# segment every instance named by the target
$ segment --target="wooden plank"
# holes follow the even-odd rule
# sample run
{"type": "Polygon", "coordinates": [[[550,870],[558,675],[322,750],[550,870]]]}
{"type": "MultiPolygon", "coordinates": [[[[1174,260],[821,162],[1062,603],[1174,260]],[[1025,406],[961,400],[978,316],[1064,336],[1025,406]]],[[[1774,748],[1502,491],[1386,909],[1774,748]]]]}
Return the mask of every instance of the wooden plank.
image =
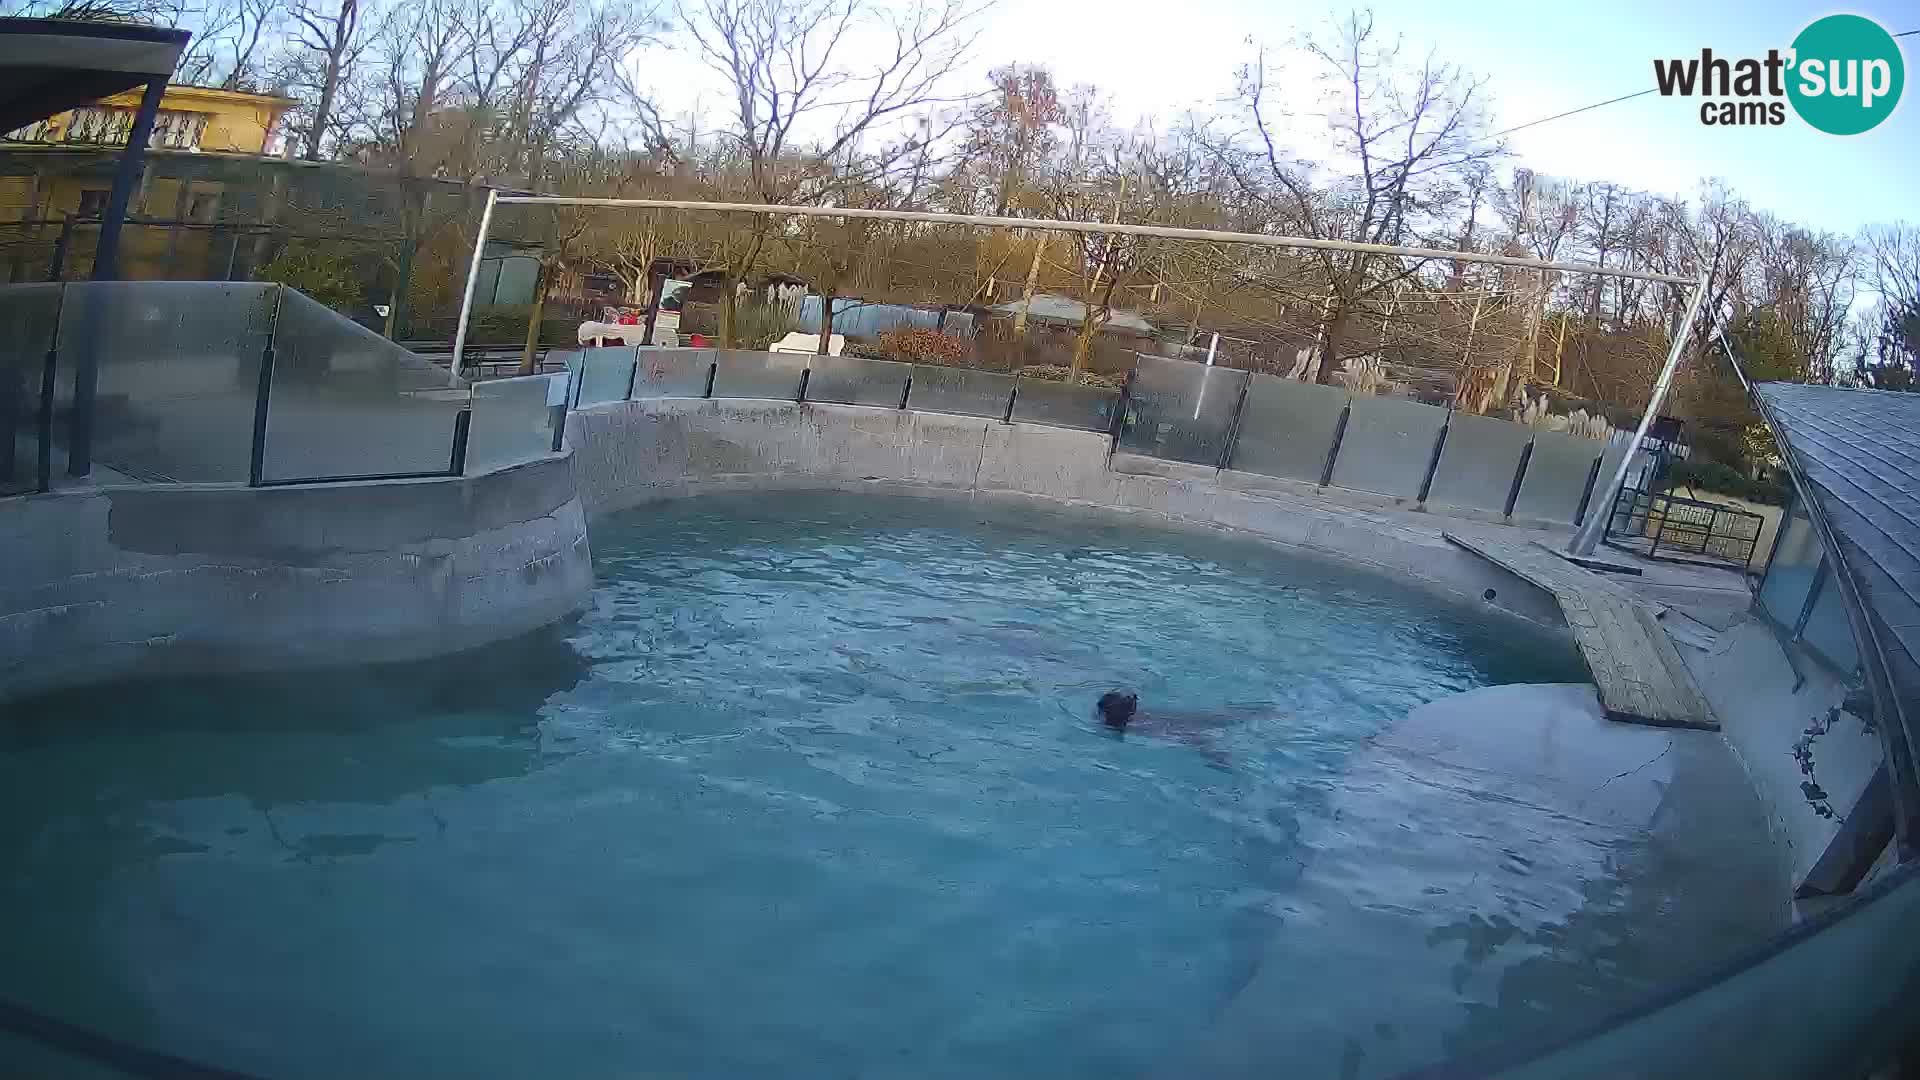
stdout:
{"type": "Polygon", "coordinates": [[[1553,594],[1594,679],[1603,708],[1611,719],[1655,725],[1715,729],[1720,726],[1694,684],[1681,656],[1650,610],[1630,594],[1598,574],[1576,565],[1540,543],[1512,543],[1444,533],[1445,539],[1553,594]]]}

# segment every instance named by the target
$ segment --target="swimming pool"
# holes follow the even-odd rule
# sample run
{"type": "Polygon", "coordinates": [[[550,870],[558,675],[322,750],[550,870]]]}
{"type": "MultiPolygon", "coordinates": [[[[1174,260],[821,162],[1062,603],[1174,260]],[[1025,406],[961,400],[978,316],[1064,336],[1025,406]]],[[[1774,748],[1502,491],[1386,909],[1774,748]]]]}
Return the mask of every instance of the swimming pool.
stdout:
{"type": "Polygon", "coordinates": [[[70,695],[13,710],[0,757],[0,996],[134,1043],[265,1076],[1089,1076],[1301,1071],[1369,1075],[1485,1044],[1576,1025],[1778,929],[1758,809],[1734,802],[1711,845],[1672,854],[1644,836],[1568,814],[1546,837],[1493,800],[1419,776],[1375,739],[1418,705],[1483,686],[1584,681],[1572,646],[1470,614],[1393,583],[1244,540],[1138,530],[1079,516],[847,494],[708,496],[595,522],[595,604],[575,625],[448,661],[297,678],[202,681],[70,695]],[[1093,698],[1116,685],[1138,690],[1144,708],[1227,721],[1192,741],[1110,736],[1090,720],[1093,698]],[[1222,1036],[1253,1009],[1262,1037],[1222,1036]]]}

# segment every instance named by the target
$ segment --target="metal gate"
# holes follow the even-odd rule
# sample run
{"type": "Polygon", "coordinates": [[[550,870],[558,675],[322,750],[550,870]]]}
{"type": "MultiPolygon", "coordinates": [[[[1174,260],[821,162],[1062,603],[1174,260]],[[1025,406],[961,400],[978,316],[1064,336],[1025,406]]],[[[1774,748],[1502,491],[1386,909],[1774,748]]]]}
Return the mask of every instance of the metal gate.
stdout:
{"type": "Polygon", "coordinates": [[[1605,541],[1608,545],[1650,558],[1682,562],[1697,562],[1749,571],[1765,521],[1761,515],[1725,505],[1629,487],[1621,490],[1607,525],[1605,541]]]}

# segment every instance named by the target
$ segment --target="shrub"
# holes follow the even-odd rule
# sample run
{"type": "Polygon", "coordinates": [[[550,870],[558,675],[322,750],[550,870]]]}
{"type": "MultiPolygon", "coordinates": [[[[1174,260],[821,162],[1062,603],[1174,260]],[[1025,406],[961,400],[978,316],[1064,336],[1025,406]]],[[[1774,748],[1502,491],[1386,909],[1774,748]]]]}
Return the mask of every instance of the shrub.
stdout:
{"type": "Polygon", "coordinates": [[[1752,480],[1737,470],[1715,461],[1695,462],[1681,460],[1670,463],[1668,473],[1669,489],[1683,487],[1727,495],[1762,504],[1785,505],[1787,492],[1784,485],[1775,480],[1752,480]]]}
{"type": "Polygon", "coordinates": [[[349,314],[360,304],[363,291],[357,276],[352,255],[338,246],[298,239],[288,242],[257,274],[259,280],[279,283],[295,289],[334,310],[349,314]]]}
{"type": "MultiPolygon", "coordinates": [[[[475,310],[469,321],[469,335],[474,344],[495,345],[521,345],[525,340],[532,305],[495,305],[475,310]]],[[[578,320],[564,316],[552,317],[550,307],[543,315],[539,336],[540,343],[552,345],[572,345],[576,343],[578,320]]]]}
{"type": "MultiPolygon", "coordinates": [[[[1058,365],[1031,365],[1018,369],[1017,375],[1024,377],[1047,381],[1064,382],[1074,382],[1071,367],[1058,365]]],[[[1079,384],[1116,388],[1124,384],[1125,378],[1124,374],[1102,374],[1090,371],[1084,371],[1078,380],[1079,384]]]]}
{"type": "Polygon", "coordinates": [[[906,361],[971,367],[974,347],[968,339],[943,333],[929,328],[904,327],[882,332],[879,336],[879,348],[891,359],[906,361]]]}
{"type": "MultiPolygon", "coordinates": [[[[734,348],[763,350],[795,328],[791,310],[786,307],[748,301],[737,304],[734,315],[734,348]]],[[[683,340],[692,334],[698,333],[718,340],[720,329],[720,305],[716,303],[687,303],[682,308],[678,332],[683,340]]]]}

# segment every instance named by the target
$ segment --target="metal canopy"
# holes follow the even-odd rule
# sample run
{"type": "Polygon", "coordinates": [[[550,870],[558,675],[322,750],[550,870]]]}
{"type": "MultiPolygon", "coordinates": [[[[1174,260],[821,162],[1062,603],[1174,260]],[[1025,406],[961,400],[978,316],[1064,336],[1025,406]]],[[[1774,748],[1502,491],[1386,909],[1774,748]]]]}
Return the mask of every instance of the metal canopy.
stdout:
{"type": "Polygon", "coordinates": [[[11,131],[51,116],[170,76],[190,36],[184,29],[50,19],[0,19],[0,133],[11,131]]]}

